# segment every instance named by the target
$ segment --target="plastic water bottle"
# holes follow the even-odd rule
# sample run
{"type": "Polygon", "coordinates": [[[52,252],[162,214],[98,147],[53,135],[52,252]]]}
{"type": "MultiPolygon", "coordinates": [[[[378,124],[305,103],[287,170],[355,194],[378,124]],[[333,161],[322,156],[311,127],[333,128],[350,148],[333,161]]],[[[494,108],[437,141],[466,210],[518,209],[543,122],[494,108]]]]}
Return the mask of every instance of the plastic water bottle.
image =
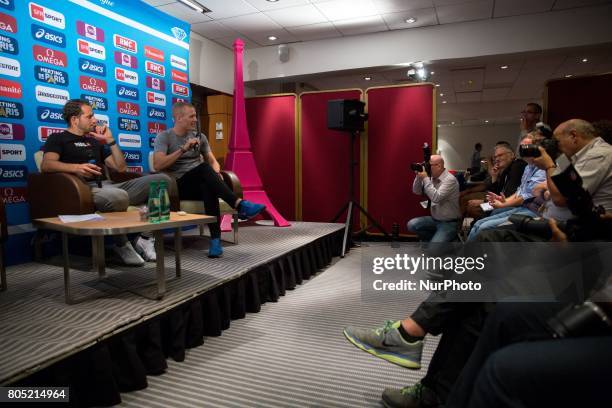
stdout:
{"type": "Polygon", "coordinates": [[[157,182],[151,182],[150,184],[148,200],[148,221],[151,223],[160,223],[160,205],[159,186],[157,182]]]}
{"type": "Polygon", "coordinates": [[[159,182],[159,199],[160,217],[160,221],[168,221],[170,218],[170,203],[168,191],[168,182],[163,180],[159,182]]]}

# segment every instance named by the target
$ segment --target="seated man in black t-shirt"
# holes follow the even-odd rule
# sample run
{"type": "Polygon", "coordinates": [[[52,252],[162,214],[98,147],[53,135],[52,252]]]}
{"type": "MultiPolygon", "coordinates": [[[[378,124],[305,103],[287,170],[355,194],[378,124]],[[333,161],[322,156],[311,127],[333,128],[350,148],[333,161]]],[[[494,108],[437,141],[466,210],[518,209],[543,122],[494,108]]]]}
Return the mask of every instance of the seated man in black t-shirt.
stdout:
{"type": "MultiPolygon", "coordinates": [[[[104,165],[118,172],[124,172],[127,168],[123,153],[117,145],[110,130],[105,126],[98,126],[92,108],[86,100],[69,100],[64,107],[63,116],[69,128],[64,132],[53,134],[48,138],[43,148],[44,152],[41,168],[41,172],[65,172],[74,174],[82,178],[90,186],[95,208],[102,212],[126,211],[129,205],[145,204],[148,198],[149,184],[153,181],[166,180],[170,189],[176,189],[175,183],[167,176],[163,174],[150,175],[115,184],[105,178],[103,169],[104,165]]],[[[116,237],[113,251],[125,265],[143,266],[145,261],[156,261],[153,238],[141,236],[136,239],[134,247],[124,235],[116,237]]]]}

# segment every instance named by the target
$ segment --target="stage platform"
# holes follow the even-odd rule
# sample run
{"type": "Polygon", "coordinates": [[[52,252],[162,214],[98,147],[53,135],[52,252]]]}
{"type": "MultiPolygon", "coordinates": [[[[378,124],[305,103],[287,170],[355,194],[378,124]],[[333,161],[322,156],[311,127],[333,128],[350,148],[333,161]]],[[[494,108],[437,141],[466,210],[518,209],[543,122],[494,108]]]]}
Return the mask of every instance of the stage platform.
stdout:
{"type": "Polygon", "coordinates": [[[7,269],[8,290],[0,294],[0,385],[70,385],[72,406],[113,405],[120,401],[119,393],[146,388],[146,375],[159,375],[165,371],[167,357],[180,361],[184,359],[185,349],[202,345],[204,336],[217,336],[230,325],[230,320],[244,317],[246,312],[258,312],[262,303],[277,299],[325,266],[340,253],[343,224],[293,222],[290,228],[253,225],[240,227],[238,244],[224,243],[225,252],[221,259],[210,259],[205,256],[209,239],[185,233],[182,261],[182,278],[175,278],[171,236],[166,239],[166,261],[167,294],[162,300],[150,300],[156,286],[142,287],[147,283],[154,283],[155,263],[149,263],[143,268],[108,266],[108,278],[100,282],[86,259],[73,258],[71,275],[73,295],[79,303],[68,306],[64,301],[63,270],[58,259],[12,266],[7,269]]]}

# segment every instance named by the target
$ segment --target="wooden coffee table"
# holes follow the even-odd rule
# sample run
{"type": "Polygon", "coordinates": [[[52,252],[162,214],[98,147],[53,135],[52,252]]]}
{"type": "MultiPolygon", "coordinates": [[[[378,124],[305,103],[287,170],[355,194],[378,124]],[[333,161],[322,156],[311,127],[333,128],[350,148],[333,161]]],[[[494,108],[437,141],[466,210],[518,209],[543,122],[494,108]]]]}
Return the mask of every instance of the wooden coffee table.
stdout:
{"type": "Polygon", "coordinates": [[[118,212],[102,213],[104,220],[98,220],[67,223],[63,223],[58,217],[34,219],[32,223],[36,228],[58,231],[62,234],[65,297],[67,305],[74,303],[70,287],[70,267],[68,249],[68,234],[92,237],[92,250],[93,266],[100,278],[106,277],[105,267],[104,236],[146,232],[152,232],[155,239],[157,295],[157,299],[163,298],[166,290],[164,255],[163,230],[174,229],[176,276],[181,277],[181,255],[182,243],[181,228],[186,226],[199,225],[215,222],[217,217],[193,214],[179,215],[175,212],[171,212],[169,221],[157,223],[151,223],[140,220],[139,211],[128,211],[126,212],[118,212]]]}

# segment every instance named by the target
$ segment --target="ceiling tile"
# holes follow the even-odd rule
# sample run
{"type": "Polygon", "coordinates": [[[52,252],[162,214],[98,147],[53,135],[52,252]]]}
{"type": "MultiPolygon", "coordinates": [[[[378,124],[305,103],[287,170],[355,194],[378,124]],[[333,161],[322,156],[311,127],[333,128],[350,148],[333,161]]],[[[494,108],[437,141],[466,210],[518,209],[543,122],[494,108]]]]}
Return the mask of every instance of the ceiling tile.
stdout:
{"type": "Polygon", "coordinates": [[[273,20],[283,27],[287,27],[307,25],[328,22],[327,18],[313,5],[309,4],[310,5],[292,7],[269,11],[264,13],[273,20]]]}
{"type": "Polygon", "coordinates": [[[157,9],[163,12],[179,19],[185,21],[189,23],[194,23],[208,21],[212,19],[206,14],[200,13],[186,6],[181,3],[174,3],[170,4],[164,5],[157,7],[157,9]]]}
{"type": "Polygon", "coordinates": [[[245,34],[266,32],[267,31],[279,30],[281,27],[264,14],[262,13],[255,13],[257,14],[252,14],[220,20],[223,25],[241,33],[245,34]]]}
{"type": "Polygon", "coordinates": [[[527,70],[544,69],[550,70],[551,72],[557,69],[561,66],[565,60],[565,55],[548,55],[546,56],[539,56],[530,57],[525,59],[525,63],[523,69],[527,70]]]}
{"type": "Polygon", "coordinates": [[[494,3],[493,0],[485,0],[483,1],[478,1],[437,7],[438,19],[441,24],[453,23],[465,21],[469,21],[483,19],[487,19],[491,17],[494,3]]]}
{"type": "Polygon", "coordinates": [[[501,70],[498,64],[490,64],[486,65],[484,86],[487,87],[497,88],[503,85],[512,85],[516,80],[521,72],[521,68],[522,64],[518,63],[508,64],[508,69],[501,70]]]}
{"type": "Polygon", "coordinates": [[[379,15],[378,11],[371,0],[333,0],[321,3],[316,3],[316,7],[331,21],[342,20],[379,15]]]}
{"type": "Polygon", "coordinates": [[[482,101],[485,102],[498,101],[505,100],[507,96],[511,89],[510,87],[506,88],[487,88],[482,91],[482,101]]]}
{"type": "Polygon", "coordinates": [[[408,29],[418,27],[433,25],[438,24],[434,7],[425,9],[413,10],[409,12],[402,12],[386,14],[382,16],[390,30],[391,29],[408,29]],[[415,23],[410,24],[405,21],[409,16],[418,19],[415,23]]]}
{"type": "Polygon", "coordinates": [[[381,16],[372,16],[368,17],[357,18],[348,20],[334,21],[335,28],[344,35],[350,35],[361,34],[384,31],[388,31],[387,26],[381,16]]]}
{"type": "Polygon", "coordinates": [[[266,0],[244,0],[249,4],[261,11],[265,11],[279,9],[301,5],[310,4],[309,0],[283,0],[275,2],[270,2],[266,0]]]}
{"type": "Polygon", "coordinates": [[[294,27],[290,27],[286,29],[297,38],[302,41],[306,41],[337,37],[341,37],[342,35],[335,27],[332,23],[328,22],[327,23],[323,23],[294,27]]]}
{"type": "Polygon", "coordinates": [[[258,10],[244,0],[233,0],[229,1],[225,0],[197,0],[204,6],[211,10],[211,12],[206,14],[213,19],[222,19],[258,12],[258,10]]]}
{"type": "Polygon", "coordinates": [[[455,70],[451,71],[453,83],[453,88],[455,92],[470,92],[481,91],[483,88],[484,76],[485,68],[479,68],[475,69],[471,69],[455,70]]]}
{"type": "Polygon", "coordinates": [[[209,39],[214,39],[224,37],[233,36],[237,36],[238,32],[227,27],[220,23],[216,21],[210,21],[208,22],[200,23],[196,23],[191,25],[191,31],[195,32],[209,39]]]}
{"type": "Polygon", "coordinates": [[[539,13],[551,10],[555,0],[541,0],[537,1],[529,0],[495,0],[494,17],[499,17],[520,15],[527,14],[539,13]]]}
{"type": "Polygon", "coordinates": [[[480,102],[482,97],[482,93],[479,91],[475,92],[459,92],[455,94],[457,103],[459,103],[480,102]]]}
{"type": "MultiPolygon", "coordinates": [[[[233,36],[229,37],[218,38],[214,40],[214,41],[226,47],[226,48],[233,49],[233,44],[237,37],[233,36]]],[[[240,36],[239,38],[244,42],[245,46],[246,49],[258,48],[260,47],[257,43],[244,36],[240,36]]]]}
{"type": "Polygon", "coordinates": [[[433,0],[412,0],[408,1],[404,0],[376,0],[374,4],[380,14],[386,14],[404,11],[408,10],[412,10],[428,8],[433,8],[433,0]]]}
{"type": "Polygon", "coordinates": [[[269,31],[262,33],[255,33],[249,34],[248,38],[258,43],[259,45],[264,46],[276,45],[298,41],[298,38],[297,38],[282,28],[277,30],[269,31]],[[278,39],[274,40],[269,40],[268,37],[270,36],[274,36],[278,39]]]}
{"type": "Polygon", "coordinates": [[[556,0],[553,10],[558,10],[571,8],[578,7],[589,6],[607,3],[612,2],[609,0],[556,0]]]}

